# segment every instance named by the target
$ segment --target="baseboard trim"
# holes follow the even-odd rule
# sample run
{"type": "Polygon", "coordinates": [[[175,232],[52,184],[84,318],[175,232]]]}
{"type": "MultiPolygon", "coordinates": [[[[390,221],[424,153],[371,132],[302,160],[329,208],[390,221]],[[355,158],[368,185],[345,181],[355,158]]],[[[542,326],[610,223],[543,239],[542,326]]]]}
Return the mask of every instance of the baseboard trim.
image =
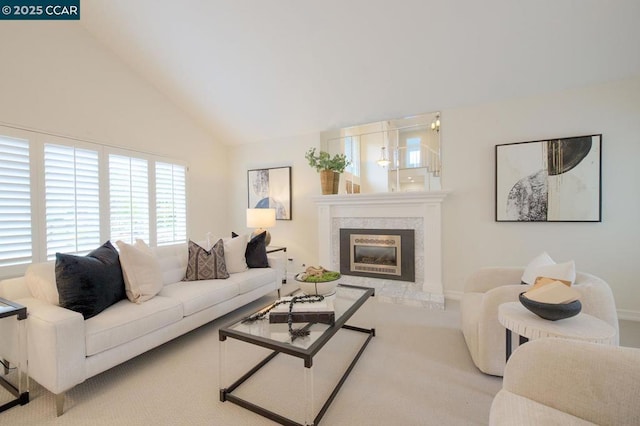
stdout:
{"type": "Polygon", "coordinates": [[[619,320],[640,321],[640,311],[631,310],[623,309],[618,309],[617,311],[619,320]]]}
{"type": "Polygon", "coordinates": [[[460,301],[462,298],[463,292],[461,291],[445,291],[444,294],[445,298],[448,299],[460,301]]]}

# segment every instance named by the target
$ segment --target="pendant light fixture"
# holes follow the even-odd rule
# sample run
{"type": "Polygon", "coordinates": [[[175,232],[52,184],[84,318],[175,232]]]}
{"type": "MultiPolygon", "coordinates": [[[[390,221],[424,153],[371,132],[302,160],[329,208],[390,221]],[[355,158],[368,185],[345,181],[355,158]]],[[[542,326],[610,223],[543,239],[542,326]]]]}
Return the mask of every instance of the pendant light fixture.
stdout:
{"type": "Polygon", "coordinates": [[[386,147],[382,146],[381,149],[381,156],[379,160],[377,162],[378,165],[384,168],[386,168],[390,163],[386,150],[386,147]]]}

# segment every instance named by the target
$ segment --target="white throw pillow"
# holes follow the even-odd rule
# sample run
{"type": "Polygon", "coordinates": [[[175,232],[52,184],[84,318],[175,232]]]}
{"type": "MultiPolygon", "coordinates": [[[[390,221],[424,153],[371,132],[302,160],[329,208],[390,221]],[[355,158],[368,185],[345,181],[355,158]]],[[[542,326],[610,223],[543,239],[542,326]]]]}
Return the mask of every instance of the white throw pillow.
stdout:
{"type": "Polygon", "coordinates": [[[135,245],[131,245],[121,241],[117,241],[116,244],[120,251],[120,261],[123,273],[127,298],[131,301],[137,303],[141,303],[152,298],[163,289],[163,278],[160,265],[151,250],[143,240],[136,239],[135,245]]]}
{"type": "Polygon", "coordinates": [[[538,269],[543,266],[551,265],[555,265],[555,261],[549,256],[547,252],[543,252],[530,261],[527,265],[521,278],[521,282],[532,285],[536,282],[535,281],[538,276],[545,276],[538,273],[538,269]]]}
{"type": "MultiPolygon", "coordinates": [[[[572,284],[575,282],[576,274],[574,261],[569,261],[563,263],[557,264],[540,266],[537,270],[537,277],[547,277],[559,280],[563,280],[568,281],[572,284]]],[[[534,280],[535,283],[535,277],[534,280]]]]}
{"type": "Polygon", "coordinates": [[[25,280],[28,288],[33,297],[55,305],[59,305],[59,296],[56,283],[55,270],[55,261],[50,261],[48,262],[31,264],[27,269],[25,273],[25,280]]]}
{"type": "Polygon", "coordinates": [[[576,274],[574,261],[570,261],[558,264],[545,252],[543,252],[531,261],[529,263],[526,267],[521,279],[523,283],[533,285],[537,277],[547,277],[571,282],[572,285],[575,281],[576,274]]]}
{"type": "Polygon", "coordinates": [[[240,235],[233,238],[229,237],[223,239],[224,249],[224,254],[227,270],[230,273],[245,272],[248,268],[245,256],[248,240],[248,235],[240,235]]]}

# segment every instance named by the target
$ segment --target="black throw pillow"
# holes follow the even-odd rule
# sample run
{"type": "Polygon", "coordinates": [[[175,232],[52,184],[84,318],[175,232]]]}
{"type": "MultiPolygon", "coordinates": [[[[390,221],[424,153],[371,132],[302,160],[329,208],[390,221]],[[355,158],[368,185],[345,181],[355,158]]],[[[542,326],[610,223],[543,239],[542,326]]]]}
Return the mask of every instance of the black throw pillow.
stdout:
{"type": "Polygon", "coordinates": [[[85,319],[91,318],[110,306],[126,297],[124,282],[118,252],[108,240],[105,244],[84,256],[56,253],[56,262],[55,266],[56,284],[58,289],[60,306],[81,313],[85,319]]]}
{"type": "MultiPolygon", "coordinates": [[[[266,236],[266,232],[263,232],[254,237],[248,242],[245,254],[246,263],[249,268],[269,268],[265,242],[266,236]]],[[[236,237],[239,235],[233,232],[232,233],[232,237],[236,237]]]]}

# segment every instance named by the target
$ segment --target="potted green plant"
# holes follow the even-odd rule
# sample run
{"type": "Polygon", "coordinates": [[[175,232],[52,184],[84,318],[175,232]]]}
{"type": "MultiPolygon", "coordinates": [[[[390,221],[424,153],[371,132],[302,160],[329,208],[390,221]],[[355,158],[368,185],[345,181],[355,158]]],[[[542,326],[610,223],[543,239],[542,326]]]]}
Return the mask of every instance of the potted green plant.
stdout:
{"type": "Polygon", "coordinates": [[[316,148],[311,148],[306,152],[305,157],[311,167],[316,169],[320,174],[322,191],[323,195],[330,194],[337,194],[338,191],[340,175],[350,163],[345,154],[336,154],[332,157],[328,152],[320,150],[317,154],[316,148]]]}

